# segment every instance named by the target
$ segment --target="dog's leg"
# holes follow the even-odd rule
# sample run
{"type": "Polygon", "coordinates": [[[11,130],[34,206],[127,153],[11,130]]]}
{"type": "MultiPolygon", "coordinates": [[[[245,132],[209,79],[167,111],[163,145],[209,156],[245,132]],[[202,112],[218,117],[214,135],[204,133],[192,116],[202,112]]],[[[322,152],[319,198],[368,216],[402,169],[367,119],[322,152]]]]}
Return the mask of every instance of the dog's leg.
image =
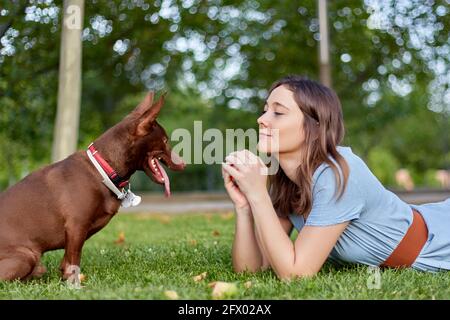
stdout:
{"type": "Polygon", "coordinates": [[[32,278],[39,278],[47,272],[47,270],[45,266],[39,262],[40,263],[37,263],[34,269],[29,277],[32,278]]]}
{"type": "Polygon", "coordinates": [[[66,256],[66,252],[68,251],[65,251],[63,258],[61,261],[60,266],[59,268],[61,273],[63,274],[65,269],[68,267],[67,259],[66,256]]]}
{"type": "Polygon", "coordinates": [[[21,253],[17,253],[8,257],[9,258],[4,258],[0,260],[0,280],[14,280],[19,279],[21,280],[27,278],[28,275],[31,274],[35,267],[36,263],[34,257],[28,256],[21,253]]]}
{"type": "Polygon", "coordinates": [[[64,280],[68,280],[72,284],[78,286],[80,285],[80,281],[78,276],[80,272],[80,267],[81,253],[83,245],[86,239],[86,233],[83,228],[77,227],[76,230],[67,229],[66,233],[65,254],[61,266],[63,274],[62,276],[64,280]]]}

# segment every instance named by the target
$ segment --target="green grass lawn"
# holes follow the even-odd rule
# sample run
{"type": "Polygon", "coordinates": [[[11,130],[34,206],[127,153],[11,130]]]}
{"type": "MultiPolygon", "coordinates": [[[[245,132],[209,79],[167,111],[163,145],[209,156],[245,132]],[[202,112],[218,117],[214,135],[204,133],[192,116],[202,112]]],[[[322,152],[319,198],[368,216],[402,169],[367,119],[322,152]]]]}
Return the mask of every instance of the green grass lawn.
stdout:
{"type": "Polygon", "coordinates": [[[239,291],[232,299],[450,299],[450,273],[435,274],[418,272],[413,270],[382,270],[380,280],[381,288],[372,288],[368,283],[374,274],[365,266],[337,267],[327,263],[317,276],[310,279],[301,279],[289,282],[281,282],[271,270],[254,274],[236,274],[232,271],[231,258],[231,248],[234,229],[234,217],[230,214],[207,214],[172,216],[129,214],[121,214],[116,217],[102,230],[86,242],[82,257],[81,272],[86,276],[82,289],[73,289],[60,280],[58,267],[63,254],[62,250],[46,253],[42,260],[48,271],[42,278],[25,282],[0,282],[0,299],[167,299],[164,293],[167,289],[176,291],[180,299],[211,299],[211,289],[207,284],[214,281],[235,282],[239,291]],[[206,279],[196,282],[192,277],[207,271],[206,279]],[[120,244],[115,243],[122,231],[126,240],[120,244]],[[244,284],[248,281],[252,283],[248,289],[244,284]]]}

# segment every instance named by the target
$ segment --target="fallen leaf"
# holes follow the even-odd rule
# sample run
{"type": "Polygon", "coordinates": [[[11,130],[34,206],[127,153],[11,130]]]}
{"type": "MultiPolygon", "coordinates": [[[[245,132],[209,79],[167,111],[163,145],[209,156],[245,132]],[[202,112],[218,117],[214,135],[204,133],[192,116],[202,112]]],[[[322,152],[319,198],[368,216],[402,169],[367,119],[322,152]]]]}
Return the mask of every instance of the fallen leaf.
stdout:
{"type": "Polygon", "coordinates": [[[193,239],[189,241],[189,244],[193,246],[196,246],[197,245],[197,241],[194,239],[193,239]]]}
{"type": "Polygon", "coordinates": [[[168,290],[163,292],[165,293],[164,294],[168,299],[173,300],[177,300],[179,297],[176,291],[168,290]]]}
{"type": "Polygon", "coordinates": [[[217,230],[214,230],[212,234],[214,236],[219,236],[220,234],[221,233],[217,230]]]}
{"type": "Polygon", "coordinates": [[[244,287],[247,289],[251,287],[252,286],[252,282],[250,281],[248,281],[244,283],[244,287]]]}
{"type": "Polygon", "coordinates": [[[124,243],[125,239],[125,234],[122,230],[122,232],[120,232],[118,238],[115,242],[116,244],[120,244],[124,243]]]}
{"type": "Polygon", "coordinates": [[[234,213],[230,211],[230,212],[223,213],[220,215],[223,220],[230,220],[234,217],[234,213]]]}
{"type": "Polygon", "coordinates": [[[171,219],[172,218],[168,215],[162,214],[158,214],[157,216],[156,214],[154,218],[160,222],[164,224],[166,224],[170,223],[171,219]]]}
{"type": "Polygon", "coordinates": [[[152,215],[148,213],[142,212],[141,213],[137,213],[132,216],[137,220],[148,220],[153,219],[152,215]]]}
{"type": "Polygon", "coordinates": [[[207,272],[204,272],[198,275],[193,277],[193,280],[196,282],[198,282],[206,278],[207,274],[207,272]]]}
{"type": "Polygon", "coordinates": [[[239,292],[235,283],[229,283],[220,281],[216,281],[207,285],[213,288],[212,294],[212,298],[215,299],[219,299],[228,298],[233,296],[239,292]]]}

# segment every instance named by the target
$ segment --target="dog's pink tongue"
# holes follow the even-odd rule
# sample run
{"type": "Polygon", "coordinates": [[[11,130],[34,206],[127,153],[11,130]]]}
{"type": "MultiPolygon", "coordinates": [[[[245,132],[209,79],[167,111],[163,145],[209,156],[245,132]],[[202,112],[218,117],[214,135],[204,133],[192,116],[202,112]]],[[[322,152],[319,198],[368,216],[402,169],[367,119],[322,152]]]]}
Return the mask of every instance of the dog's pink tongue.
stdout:
{"type": "Polygon", "coordinates": [[[157,159],[156,162],[156,163],[159,170],[162,174],[164,179],[165,195],[167,197],[169,197],[171,195],[170,190],[170,183],[169,178],[166,172],[157,159]]]}

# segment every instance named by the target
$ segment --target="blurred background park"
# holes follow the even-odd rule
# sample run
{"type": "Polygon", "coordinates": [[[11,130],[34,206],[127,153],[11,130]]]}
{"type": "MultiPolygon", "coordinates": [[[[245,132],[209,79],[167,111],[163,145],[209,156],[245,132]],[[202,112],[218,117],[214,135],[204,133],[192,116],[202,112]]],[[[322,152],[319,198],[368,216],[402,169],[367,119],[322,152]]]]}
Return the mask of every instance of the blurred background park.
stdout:
{"type": "MultiPolygon", "coordinates": [[[[301,74],[330,85],[341,99],[346,127],[346,135],[343,145],[351,146],[386,187],[398,190],[431,189],[450,189],[450,0],[367,0],[363,1],[223,0],[155,0],[78,0],[82,5],[81,48],[79,122],[77,126],[76,149],[85,149],[89,143],[131,111],[149,90],[168,91],[167,101],[158,119],[169,134],[177,128],[185,128],[192,132],[195,120],[201,120],[203,129],[216,128],[224,132],[228,128],[257,129],[256,121],[271,84],[280,77],[290,74],[301,74]],[[320,17],[319,10],[321,1],[327,11],[320,17]]],[[[45,0],[0,0],[0,190],[4,190],[34,170],[52,162],[52,148],[58,133],[56,127],[64,6],[63,1],[45,0]]],[[[169,173],[173,192],[199,191],[206,192],[223,191],[220,165],[190,164],[184,172],[169,173]]],[[[162,192],[161,186],[154,184],[144,174],[138,173],[132,179],[133,190],[162,192]]]]}

